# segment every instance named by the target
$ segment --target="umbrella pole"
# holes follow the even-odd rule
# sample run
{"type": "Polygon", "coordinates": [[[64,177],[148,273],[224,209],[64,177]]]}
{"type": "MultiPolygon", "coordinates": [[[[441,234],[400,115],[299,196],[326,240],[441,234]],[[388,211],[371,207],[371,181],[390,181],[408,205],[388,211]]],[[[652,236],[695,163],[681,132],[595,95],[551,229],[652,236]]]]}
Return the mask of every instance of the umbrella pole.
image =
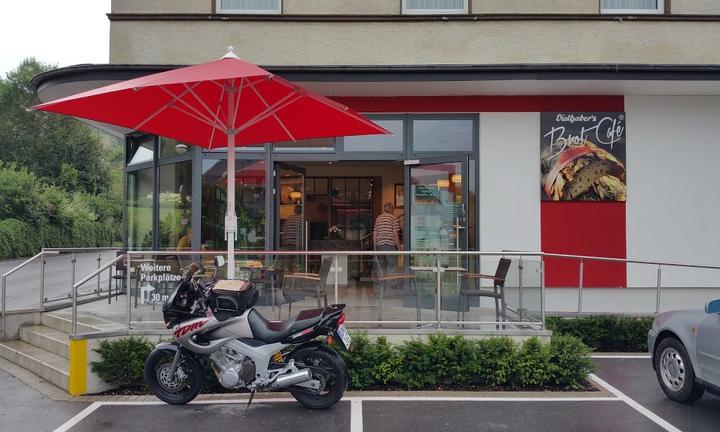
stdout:
{"type": "Polygon", "coordinates": [[[237,219],[235,211],[235,179],[236,175],[235,166],[235,142],[233,133],[227,133],[227,149],[228,153],[227,160],[227,176],[228,180],[227,197],[227,206],[225,222],[225,226],[228,256],[227,263],[227,278],[231,280],[235,278],[235,256],[234,252],[237,228],[237,219]]]}

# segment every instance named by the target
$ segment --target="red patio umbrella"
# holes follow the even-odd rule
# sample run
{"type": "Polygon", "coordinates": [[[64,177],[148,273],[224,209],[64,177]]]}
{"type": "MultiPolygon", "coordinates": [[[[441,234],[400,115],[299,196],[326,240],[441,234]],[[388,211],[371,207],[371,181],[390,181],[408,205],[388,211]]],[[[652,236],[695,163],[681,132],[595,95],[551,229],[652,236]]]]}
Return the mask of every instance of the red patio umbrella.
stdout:
{"type": "Polygon", "coordinates": [[[210,149],[227,147],[228,175],[234,180],[228,182],[228,195],[225,228],[228,245],[228,278],[234,278],[234,246],[237,223],[235,212],[235,146],[328,137],[376,134],[390,134],[386,130],[343,105],[291,83],[257,66],[239,59],[230,49],[220,60],[150,75],[114,84],[35,106],[31,109],[47,111],[98,121],[171,138],[210,149]]]}

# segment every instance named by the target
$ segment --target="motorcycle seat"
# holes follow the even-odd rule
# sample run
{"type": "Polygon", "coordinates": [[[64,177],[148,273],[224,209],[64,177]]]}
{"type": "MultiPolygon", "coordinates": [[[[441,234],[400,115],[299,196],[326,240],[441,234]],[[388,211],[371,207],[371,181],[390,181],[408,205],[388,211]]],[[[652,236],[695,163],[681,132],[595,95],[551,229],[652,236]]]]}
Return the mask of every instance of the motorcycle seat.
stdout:
{"type": "Polygon", "coordinates": [[[257,310],[253,309],[248,314],[248,322],[254,338],[268,344],[280,342],[288,337],[305,329],[312,327],[321,321],[324,309],[319,309],[307,310],[300,312],[300,314],[285,321],[277,322],[267,321],[257,310]]]}

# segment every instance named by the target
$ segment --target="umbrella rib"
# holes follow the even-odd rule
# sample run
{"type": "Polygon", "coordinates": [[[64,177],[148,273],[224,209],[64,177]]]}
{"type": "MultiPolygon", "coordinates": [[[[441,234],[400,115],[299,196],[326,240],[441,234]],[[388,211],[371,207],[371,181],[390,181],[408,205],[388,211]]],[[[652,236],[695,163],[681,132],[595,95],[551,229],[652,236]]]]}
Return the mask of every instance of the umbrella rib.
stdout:
{"type": "MultiPolygon", "coordinates": [[[[170,92],[169,93],[172,97],[172,99],[164,104],[156,111],[132,129],[137,130],[165,110],[171,106],[180,98],[184,96],[185,92],[177,96],[170,92]]],[[[161,88],[164,90],[163,86],[158,86],[161,88]]]]}
{"type": "MultiPolygon", "coordinates": [[[[204,122],[215,128],[225,130],[226,128],[224,124],[220,122],[213,122],[213,119],[207,117],[199,110],[191,105],[186,101],[181,98],[188,92],[186,90],[177,100],[177,101],[188,108],[192,111],[198,116],[204,120],[204,122]]],[[[158,86],[165,92],[172,96],[175,96],[173,92],[163,86],[158,86]]],[[[199,83],[192,87],[196,87],[199,83]]]]}
{"type": "MultiPolygon", "coordinates": [[[[203,107],[210,115],[214,117],[215,122],[218,124],[223,124],[218,115],[214,114],[213,113],[212,111],[202,99],[198,97],[196,93],[189,87],[187,83],[183,83],[184,87],[188,89],[190,93],[203,107]]],[[[222,98],[222,92],[221,94],[221,100],[222,98]]],[[[227,124],[226,127],[228,126],[227,124]]]]}
{"type": "Polygon", "coordinates": [[[286,96],[248,121],[238,128],[237,128],[236,132],[239,132],[249,127],[266,118],[270,115],[272,110],[277,112],[291,104],[302,98],[302,95],[295,93],[291,93],[286,96]],[[294,96],[296,97],[291,100],[287,100],[294,96]]]}
{"type": "Polygon", "coordinates": [[[292,141],[296,141],[293,135],[279,118],[277,115],[277,111],[270,108],[270,106],[265,99],[259,92],[256,88],[253,83],[250,83],[250,87],[270,112],[275,119],[292,141]]]}
{"type": "Polygon", "coordinates": [[[235,105],[235,110],[232,123],[229,127],[234,128],[237,121],[237,113],[239,112],[240,100],[243,88],[244,88],[243,84],[245,79],[242,76],[240,79],[240,84],[237,90],[237,94],[238,93],[235,105]]]}
{"type": "Polygon", "coordinates": [[[206,119],[194,113],[176,105],[174,105],[171,107],[179,111],[184,114],[210,126],[213,130],[220,129],[224,129],[221,127],[219,127],[206,119]]]}
{"type": "MultiPolygon", "coordinates": [[[[218,104],[217,110],[215,115],[218,117],[222,105],[222,101],[225,89],[220,86],[222,90],[222,92],[219,99],[218,104]]],[[[213,149],[214,135],[217,129],[213,127],[212,130],[208,149],[213,149]]],[[[214,81],[211,81],[213,84],[220,85],[214,81]]]]}

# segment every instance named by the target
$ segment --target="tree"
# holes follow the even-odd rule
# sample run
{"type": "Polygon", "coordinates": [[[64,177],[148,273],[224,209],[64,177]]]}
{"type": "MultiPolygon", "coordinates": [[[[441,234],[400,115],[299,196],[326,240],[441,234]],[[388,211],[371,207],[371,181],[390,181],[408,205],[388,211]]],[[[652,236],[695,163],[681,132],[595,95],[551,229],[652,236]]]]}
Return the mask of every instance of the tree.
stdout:
{"type": "Polygon", "coordinates": [[[107,191],[110,186],[109,164],[102,157],[103,148],[97,134],[86,125],[73,118],[49,113],[34,111],[29,112],[25,109],[35,103],[34,95],[30,84],[33,77],[40,73],[50,70],[52,66],[40,62],[32,58],[24,60],[15,70],[8,73],[5,79],[0,78],[0,160],[14,163],[27,168],[48,183],[59,186],[71,192],[83,192],[95,194],[107,191]]]}

